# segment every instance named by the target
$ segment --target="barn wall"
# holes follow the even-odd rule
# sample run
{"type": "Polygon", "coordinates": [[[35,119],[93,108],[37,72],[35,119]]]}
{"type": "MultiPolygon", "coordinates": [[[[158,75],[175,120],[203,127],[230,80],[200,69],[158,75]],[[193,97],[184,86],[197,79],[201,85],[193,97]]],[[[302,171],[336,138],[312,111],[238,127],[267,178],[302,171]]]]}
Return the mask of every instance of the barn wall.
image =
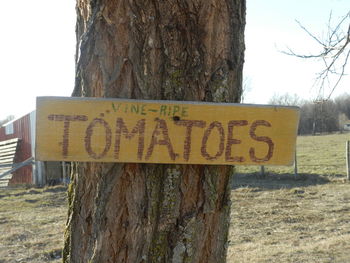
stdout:
{"type": "MultiPolygon", "coordinates": [[[[14,161],[16,163],[22,162],[33,156],[32,155],[31,130],[30,113],[20,118],[11,122],[5,126],[0,128],[0,141],[8,140],[15,138],[19,138],[20,140],[14,161]],[[6,126],[9,126],[13,125],[13,134],[6,134],[6,126]]],[[[33,169],[31,165],[29,165],[19,169],[13,173],[13,176],[9,183],[10,184],[32,184],[33,182],[32,173],[33,169]]]]}
{"type": "MultiPolygon", "coordinates": [[[[15,138],[19,138],[20,140],[15,156],[14,163],[20,163],[32,157],[35,157],[35,142],[36,136],[35,132],[36,118],[35,111],[11,122],[0,128],[0,141],[3,141],[15,138]],[[13,132],[10,134],[6,134],[6,130],[13,132]]],[[[62,162],[47,162],[35,161],[34,165],[28,165],[14,172],[12,178],[9,182],[9,185],[18,184],[33,184],[40,186],[47,184],[52,184],[61,183],[63,179],[62,170],[62,162]]]]}

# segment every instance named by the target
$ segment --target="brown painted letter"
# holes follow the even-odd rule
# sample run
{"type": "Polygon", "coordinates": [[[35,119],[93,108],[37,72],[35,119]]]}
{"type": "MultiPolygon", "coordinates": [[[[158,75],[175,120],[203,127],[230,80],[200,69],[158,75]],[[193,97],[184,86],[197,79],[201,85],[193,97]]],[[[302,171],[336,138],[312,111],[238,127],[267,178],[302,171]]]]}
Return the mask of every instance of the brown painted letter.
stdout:
{"type": "Polygon", "coordinates": [[[225,156],[226,161],[231,162],[243,162],[245,161],[244,157],[240,156],[232,156],[232,145],[235,144],[240,144],[241,142],[241,140],[233,138],[233,130],[234,126],[244,126],[248,125],[248,121],[246,120],[233,120],[228,123],[228,128],[227,143],[226,147],[225,156]]]}
{"type": "Polygon", "coordinates": [[[177,125],[184,126],[186,127],[186,132],[184,144],[184,160],[187,161],[188,161],[190,156],[191,150],[191,141],[192,137],[191,136],[193,127],[204,128],[206,124],[206,122],[205,121],[197,120],[181,120],[173,122],[177,125]]]}
{"type": "Polygon", "coordinates": [[[250,148],[249,154],[252,161],[257,162],[264,162],[269,160],[272,158],[274,149],[274,144],[271,138],[263,136],[257,136],[255,133],[256,129],[258,126],[262,126],[271,127],[270,123],[264,120],[258,120],[252,123],[250,130],[250,137],[255,140],[261,142],[265,142],[268,146],[268,151],[265,157],[261,158],[256,157],[254,148],[250,148]]]}
{"type": "Polygon", "coordinates": [[[224,143],[225,137],[224,130],[221,123],[214,120],[205,131],[204,134],[202,141],[201,152],[202,156],[208,160],[215,160],[223,154],[224,150],[224,143]],[[210,156],[208,152],[207,151],[207,143],[210,135],[213,129],[213,128],[217,128],[219,133],[220,139],[219,147],[218,151],[215,156],[210,156]]]}
{"type": "Polygon", "coordinates": [[[85,143],[85,148],[87,152],[90,156],[91,157],[95,159],[99,159],[105,156],[109,150],[111,146],[111,140],[112,134],[111,129],[107,122],[104,120],[100,118],[95,118],[89,125],[86,130],[85,143]],[[102,125],[105,129],[105,138],[106,142],[105,147],[102,152],[98,154],[92,150],[91,143],[91,138],[93,134],[93,128],[98,124],[102,125]]]}
{"type": "Polygon", "coordinates": [[[63,133],[62,150],[62,154],[65,159],[68,155],[69,143],[69,141],[70,121],[87,121],[88,119],[88,117],[84,115],[58,115],[52,114],[48,116],[48,119],[51,121],[63,121],[64,123],[63,133]]]}
{"type": "Polygon", "coordinates": [[[129,133],[128,129],[123,120],[123,118],[117,118],[116,125],[116,134],[115,145],[114,149],[115,159],[119,159],[120,145],[121,138],[121,134],[124,133],[125,138],[129,140],[133,138],[136,133],[140,134],[139,135],[138,144],[137,157],[140,161],[142,158],[144,147],[145,126],[145,119],[140,119],[130,133],[129,133]]]}
{"type": "Polygon", "coordinates": [[[161,119],[156,119],[157,123],[152,135],[151,141],[147,151],[146,158],[147,161],[151,156],[153,152],[155,144],[156,145],[164,145],[167,147],[169,155],[172,161],[173,159],[174,161],[177,155],[174,151],[168,134],[168,128],[165,120],[161,119]],[[163,139],[158,139],[158,137],[161,133],[163,137],[163,139]]]}

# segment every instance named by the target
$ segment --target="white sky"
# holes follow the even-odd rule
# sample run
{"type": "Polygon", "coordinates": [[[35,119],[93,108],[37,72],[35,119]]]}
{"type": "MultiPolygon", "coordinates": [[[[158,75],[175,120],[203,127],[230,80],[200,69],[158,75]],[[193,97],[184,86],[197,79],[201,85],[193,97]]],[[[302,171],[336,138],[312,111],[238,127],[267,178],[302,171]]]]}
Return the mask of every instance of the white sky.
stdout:
{"type": "MultiPolygon", "coordinates": [[[[74,85],[75,20],[75,0],[19,0],[13,1],[1,0],[0,27],[0,119],[10,115],[19,117],[35,109],[35,96],[70,96],[74,85]]],[[[284,55],[277,50],[289,46],[303,53],[313,52],[314,42],[296,25],[295,18],[317,35],[321,34],[325,29],[331,9],[333,13],[334,21],[341,16],[345,15],[350,9],[350,0],[247,0],[246,53],[245,76],[249,78],[251,90],[247,93],[245,103],[265,103],[275,94],[294,93],[306,99],[311,99],[317,96],[316,88],[312,88],[316,72],[320,69],[319,64],[284,55]]],[[[349,91],[350,81],[348,76],[337,89],[335,96],[349,91]]]]}
{"type": "MultiPolygon", "coordinates": [[[[275,94],[286,94],[284,93],[296,94],[300,97],[311,100],[317,97],[319,88],[314,86],[316,75],[322,69],[320,64],[315,61],[302,59],[282,54],[279,50],[287,50],[288,46],[298,53],[305,54],[316,53],[320,50],[313,40],[299,27],[295,20],[297,20],[316,36],[321,37],[326,31],[330,13],[332,11],[333,20],[336,24],[340,18],[350,11],[350,0],[247,0],[247,11],[245,69],[245,75],[250,81],[251,91],[247,93],[245,103],[267,103],[270,98],[275,94]]],[[[345,77],[331,98],[350,91],[350,77],[345,77]]],[[[330,91],[325,89],[324,96],[327,97],[330,91]]],[[[349,64],[348,73],[350,68],[349,64]]]]}

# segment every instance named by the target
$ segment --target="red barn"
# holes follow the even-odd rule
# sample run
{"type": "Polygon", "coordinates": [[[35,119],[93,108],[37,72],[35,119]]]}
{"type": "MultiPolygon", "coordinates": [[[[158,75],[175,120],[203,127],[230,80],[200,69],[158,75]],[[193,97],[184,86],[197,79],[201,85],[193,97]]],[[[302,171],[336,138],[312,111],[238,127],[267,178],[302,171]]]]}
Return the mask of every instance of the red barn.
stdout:
{"type": "Polygon", "coordinates": [[[52,182],[62,182],[62,163],[56,162],[45,163],[43,162],[35,161],[35,122],[36,118],[35,111],[34,111],[24,116],[9,122],[0,127],[0,186],[4,186],[18,184],[30,184],[41,185],[52,182]],[[22,163],[29,160],[29,164],[24,166],[9,174],[2,176],[6,170],[10,170],[14,166],[22,163]]]}

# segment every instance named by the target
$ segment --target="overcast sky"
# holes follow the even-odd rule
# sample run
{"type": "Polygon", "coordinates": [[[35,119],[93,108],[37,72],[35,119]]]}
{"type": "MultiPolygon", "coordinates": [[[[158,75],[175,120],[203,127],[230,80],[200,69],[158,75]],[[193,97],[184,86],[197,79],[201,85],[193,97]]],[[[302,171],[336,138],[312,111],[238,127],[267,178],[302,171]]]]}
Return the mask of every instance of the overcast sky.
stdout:
{"type": "MultiPolygon", "coordinates": [[[[0,119],[12,114],[19,117],[35,109],[35,96],[70,96],[74,83],[75,22],[75,0],[18,0],[14,1],[0,0],[1,4],[0,27],[1,34],[0,49],[0,92],[0,119]]],[[[331,10],[335,22],[349,11],[350,7],[349,0],[247,0],[246,53],[245,62],[245,76],[249,81],[250,90],[246,95],[245,102],[264,104],[275,94],[294,93],[306,99],[314,99],[317,95],[317,88],[313,86],[315,75],[320,69],[320,64],[284,55],[278,50],[284,50],[287,46],[303,53],[313,52],[316,48],[314,43],[298,26],[295,20],[299,20],[303,25],[320,37],[325,30],[331,10]]],[[[347,76],[336,91],[335,96],[350,91],[350,80],[347,76]]]]}

